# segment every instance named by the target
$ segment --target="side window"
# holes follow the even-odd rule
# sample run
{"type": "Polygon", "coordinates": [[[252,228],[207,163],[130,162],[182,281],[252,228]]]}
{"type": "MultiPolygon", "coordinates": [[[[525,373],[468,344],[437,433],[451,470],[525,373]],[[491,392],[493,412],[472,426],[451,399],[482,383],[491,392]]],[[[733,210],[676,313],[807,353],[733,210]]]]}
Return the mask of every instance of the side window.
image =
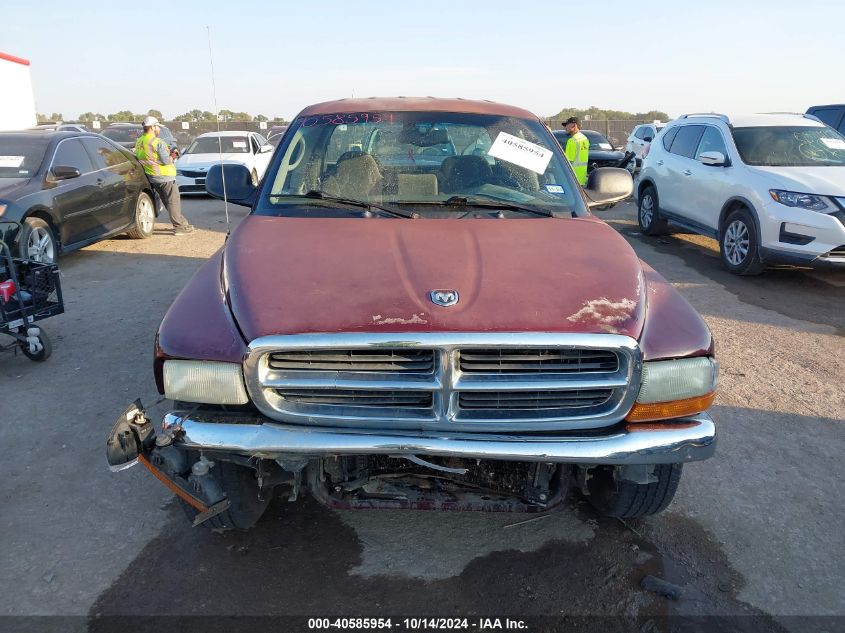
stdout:
{"type": "Polygon", "coordinates": [[[820,108],[813,111],[812,114],[820,119],[824,123],[829,126],[836,128],[843,114],[843,108],[820,108]]]}
{"type": "Polygon", "coordinates": [[[81,142],[77,139],[70,139],[60,142],[56,151],[52,162],[52,166],[68,166],[78,168],[81,174],[89,173],[95,170],[93,165],[81,142]]]}
{"type": "Polygon", "coordinates": [[[650,138],[653,140],[656,135],[654,128],[650,126],[647,126],[643,128],[643,137],[642,135],[643,140],[647,140],[645,139],[650,138]]]}
{"type": "Polygon", "coordinates": [[[117,148],[105,141],[94,138],[85,138],[81,141],[88,151],[89,155],[93,158],[93,164],[97,170],[120,165],[128,161],[126,156],[117,148]]]}
{"type": "Polygon", "coordinates": [[[706,126],[695,156],[696,160],[700,160],[701,153],[715,151],[727,156],[727,152],[725,144],[721,134],[718,129],[712,126],[706,126]]]}
{"type": "Polygon", "coordinates": [[[250,136],[251,145],[252,149],[252,153],[258,153],[258,150],[259,146],[255,136],[250,136]]]}
{"type": "Polygon", "coordinates": [[[663,134],[662,140],[664,148],[668,151],[671,147],[672,143],[680,128],[681,127],[672,127],[663,134]]]}
{"type": "Polygon", "coordinates": [[[645,126],[641,126],[637,128],[637,129],[634,136],[638,139],[642,140],[644,138],[645,134],[645,126]]]}
{"type": "Polygon", "coordinates": [[[693,157],[703,130],[704,126],[700,125],[687,125],[685,126],[680,126],[669,151],[674,154],[689,158],[693,157]]]}

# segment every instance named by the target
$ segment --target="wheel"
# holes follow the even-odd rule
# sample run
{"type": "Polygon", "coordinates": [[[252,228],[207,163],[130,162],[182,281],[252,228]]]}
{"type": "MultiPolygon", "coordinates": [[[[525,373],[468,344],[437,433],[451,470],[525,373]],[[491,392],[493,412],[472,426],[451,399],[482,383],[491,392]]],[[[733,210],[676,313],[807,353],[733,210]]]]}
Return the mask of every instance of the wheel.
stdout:
{"type": "Polygon", "coordinates": [[[599,467],[591,471],[592,476],[587,482],[589,494],[587,498],[597,511],[606,516],[622,518],[634,518],[656,514],[664,510],[671,502],[677,489],[684,464],[655,464],[653,474],[657,479],[655,483],[639,484],[625,480],[618,480],[614,475],[614,469],[609,467],[599,467]]]}
{"type": "Polygon", "coordinates": [[[42,347],[39,351],[34,353],[30,352],[28,343],[19,343],[21,350],[26,357],[35,362],[42,362],[48,359],[52,352],[51,342],[44,330],[39,328],[40,332],[37,338],[42,347]]]}
{"type": "Polygon", "coordinates": [[[259,181],[258,182],[258,177],[257,170],[253,167],[251,174],[251,181],[253,186],[257,186],[259,181]]]}
{"type": "Polygon", "coordinates": [[[758,240],[755,223],[749,211],[741,207],[729,214],[720,230],[720,251],[722,262],[730,272],[740,275],[756,275],[761,273],[765,267],[760,258],[758,240]]]}
{"type": "Polygon", "coordinates": [[[153,201],[147,193],[141,192],[137,198],[133,224],[127,234],[134,239],[145,239],[152,236],[155,222],[155,210],[153,201]]]}
{"type": "MultiPolygon", "coordinates": [[[[229,509],[200,524],[209,529],[220,531],[224,531],[236,529],[247,529],[253,527],[263,514],[270,502],[269,493],[263,500],[258,497],[259,490],[256,478],[256,473],[253,469],[237,465],[230,462],[217,461],[207,476],[215,477],[230,501],[229,509]]],[[[183,501],[179,501],[189,519],[193,521],[198,512],[183,501]]]]}
{"type": "Polygon", "coordinates": [[[658,235],[666,231],[667,227],[667,222],[660,217],[657,193],[654,187],[648,186],[639,197],[638,212],[638,221],[639,227],[642,233],[649,236],[658,235]]]}
{"type": "Polygon", "coordinates": [[[24,219],[18,240],[18,251],[21,258],[47,263],[55,263],[57,256],[57,246],[56,239],[49,225],[42,219],[34,217],[24,219]]]}

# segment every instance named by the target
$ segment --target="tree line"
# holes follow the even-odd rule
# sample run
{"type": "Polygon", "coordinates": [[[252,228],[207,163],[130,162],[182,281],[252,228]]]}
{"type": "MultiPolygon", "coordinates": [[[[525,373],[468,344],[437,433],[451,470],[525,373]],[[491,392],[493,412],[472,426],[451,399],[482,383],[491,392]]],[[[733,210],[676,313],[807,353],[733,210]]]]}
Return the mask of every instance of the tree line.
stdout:
{"type": "MultiPolygon", "coordinates": [[[[151,109],[144,113],[134,113],[129,110],[125,110],[105,115],[101,113],[87,112],[81,114],[74,120],[84,123],[89,123],[96,121],[112,123],[117,122],[140,122],[147,116],[153,116],[160,120],[169,120],[158,109],[151,109]]],[[[224,122],[236,121],[249,122],[265,122],[269,121],[283,123],[287,121],[282,117],[268,117],[262,114],[253,115],[245,112],[237,112],[224,109],[219,111],[219,121],[224,122]]],[[[218,122],[218,116],[211,112],[198,109],[194,109],[171,119],[178,122],[218,122]]],[[[55,112],[48,116],[42,113],[37,114],[38,123],[66,121],[62,113],[55,112]]]]}
{"type": "Polygon", "coordinates": [[[661,111],[653,110],[646,112],[633,113],[622,111],[603,109],[592,106],[586,109],[570,108],[564,108],[558,113],[552,116],[546,118],[549,120],[564,120],[574,116],[582,120],[640,121],[651,121],[655,120],[668,121],[671,117],[666,113],[661,111]]]}

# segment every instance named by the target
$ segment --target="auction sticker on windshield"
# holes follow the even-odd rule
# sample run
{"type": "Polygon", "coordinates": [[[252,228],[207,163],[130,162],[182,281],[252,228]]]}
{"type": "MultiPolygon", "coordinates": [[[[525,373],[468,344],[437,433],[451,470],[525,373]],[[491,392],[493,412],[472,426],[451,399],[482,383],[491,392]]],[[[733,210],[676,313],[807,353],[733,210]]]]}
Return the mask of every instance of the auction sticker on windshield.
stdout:
{"type": "Polygon", "coordinates": [[[18,168],[22,165],[25,158],[24,156],[0,156],[0,168],[18,168]]]}
{"type": "Polygon", "coordinates": [[[829,138],[821,138],[820,141],[830,149],[845,149],[845,140],[841,139],[829,138]]]}
{"type": "Polygon", "coordinates": [[[500,132],[489,150],[488,155],[514,164],[540,174],[544,173],[552,157],[552,151],[541,146],[504,132],[500,132]]]}

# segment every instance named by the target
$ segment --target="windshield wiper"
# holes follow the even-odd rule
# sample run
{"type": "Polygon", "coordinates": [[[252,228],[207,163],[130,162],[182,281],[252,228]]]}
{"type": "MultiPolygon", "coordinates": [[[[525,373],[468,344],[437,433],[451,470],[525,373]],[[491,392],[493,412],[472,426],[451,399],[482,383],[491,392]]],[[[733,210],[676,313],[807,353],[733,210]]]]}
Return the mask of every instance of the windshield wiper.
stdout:
{"type": "MultiPolygon", "coordinates": [[[[318,190],[310,190],[301,196],[312,199],[331,202],[355,207],[365,209],[365,217],[370,217],[372,211],[387,214],[395,217],[399,217],[409,219],[416,219],[420,217],[418,213],[408,213],[401,210],[374,204],[370,202],[330,195],[318,190]]],[[[284,196],[270,196],[279,198],[284,196]]]]}
{"type": "Polygon", "coordinates": [[[463,207],[482,208],[517,211],[531,213],[545,217],[556,217],[553,212],[539,208],[522,205],[508,201],[491,199],[485,199],[469,196],[453,196],[444,201],[419,202],[411,203],[401,203],[405,204],[433,205],[463,207]]]}

